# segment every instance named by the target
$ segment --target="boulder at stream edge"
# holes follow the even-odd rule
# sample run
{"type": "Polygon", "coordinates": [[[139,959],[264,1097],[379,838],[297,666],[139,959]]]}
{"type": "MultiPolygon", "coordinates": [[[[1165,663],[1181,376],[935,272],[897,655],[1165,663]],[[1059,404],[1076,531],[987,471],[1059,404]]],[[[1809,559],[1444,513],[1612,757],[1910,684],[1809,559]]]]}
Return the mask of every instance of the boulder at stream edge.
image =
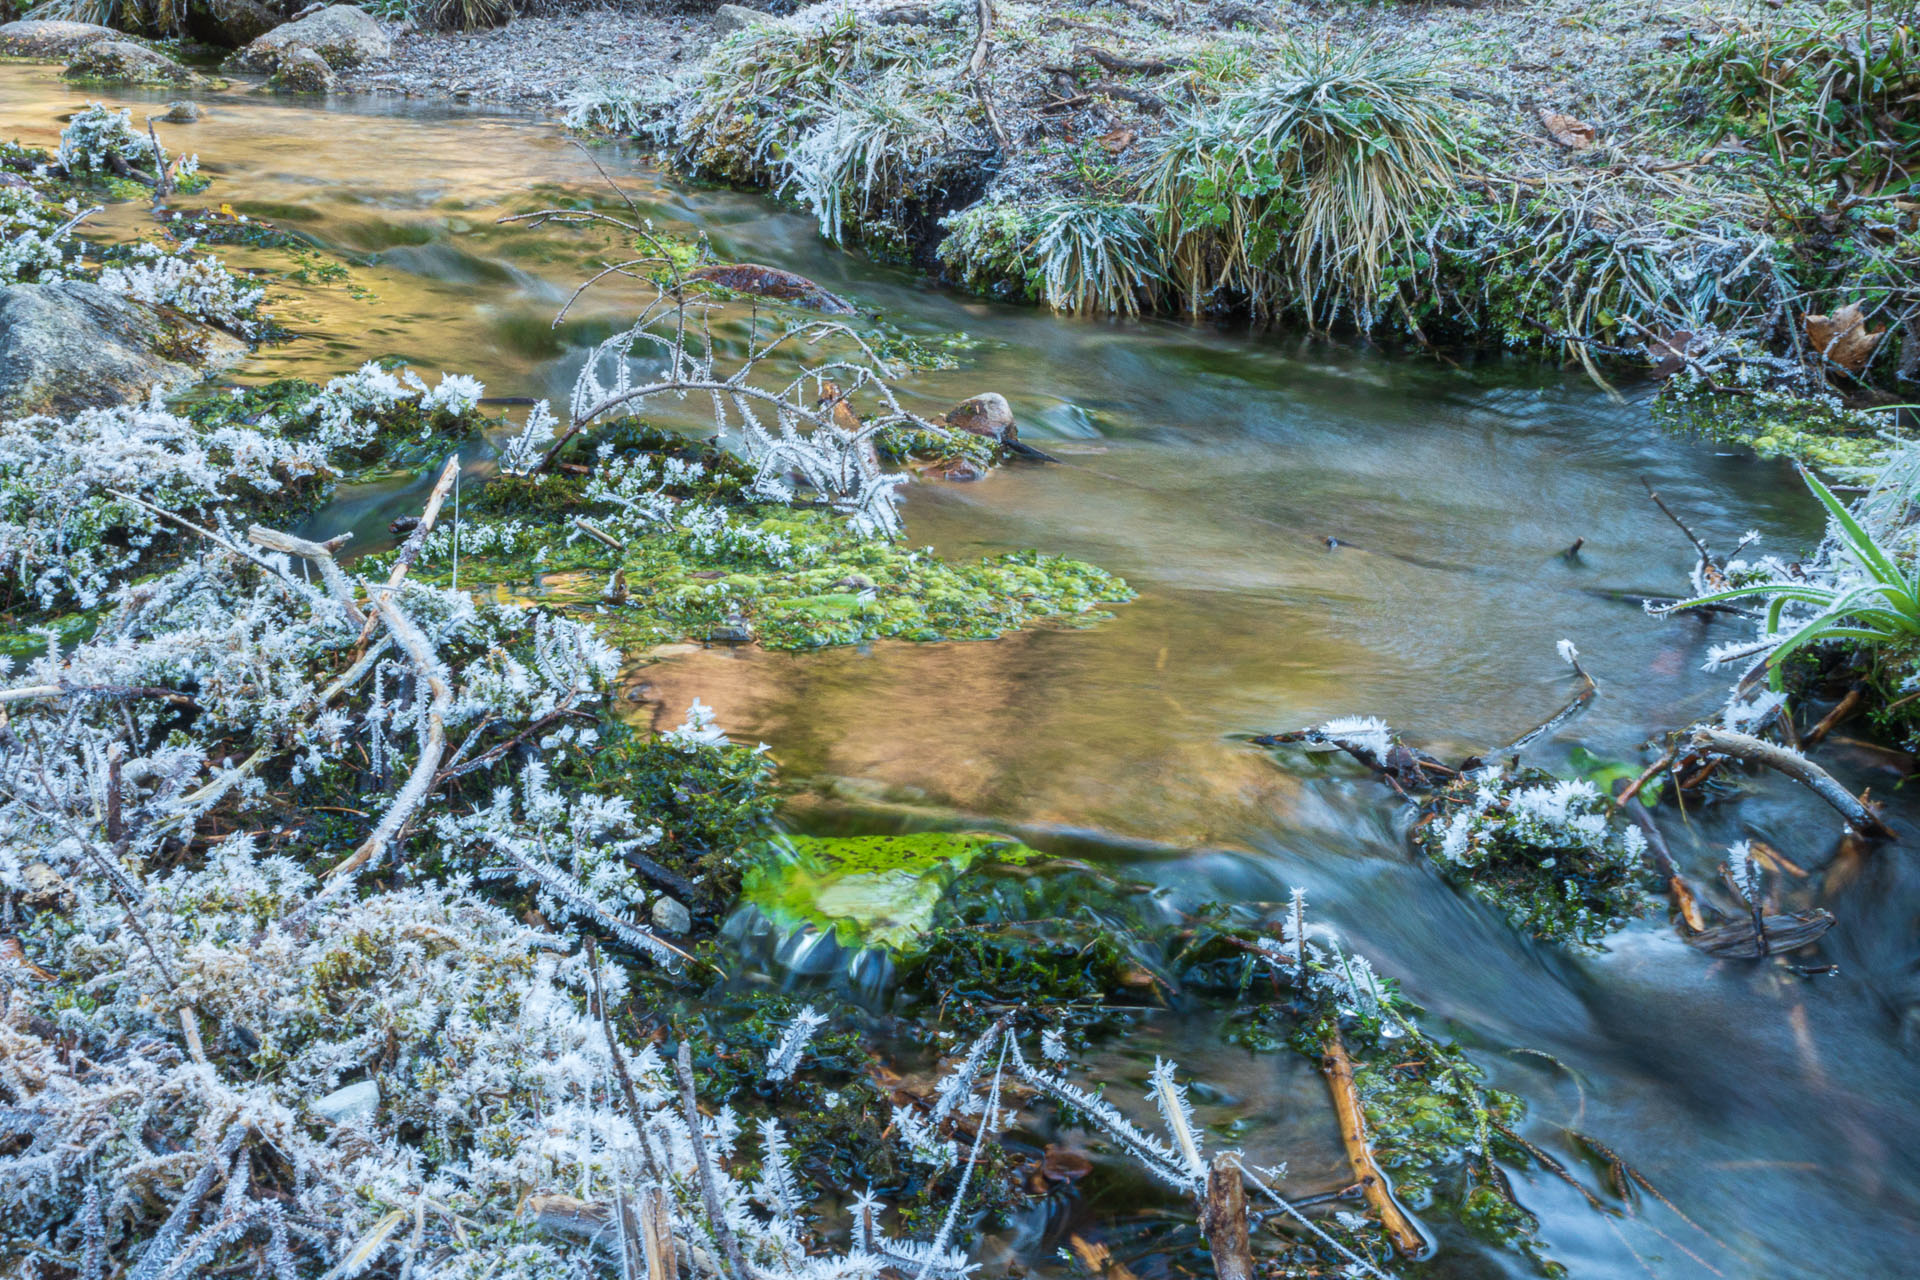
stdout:
{"type": "Polygon", "coordinates": [[[335,69],[349,68],[390,56],[392,44],[382,26],[364,10],[351,5],[333,5],[303,18],[277,27],[252,41],[226,64],[228,69],[265,74],[277,69],[286,52],[295,48],[311,49],[335,69]]]}
{"type": "Polygon", "coordinates": [[[31,58],[65,58],[98,41],[125,39],[124,34],[107,27],[89,23],[31,19],[0,24],[0,54],[31,58]]]}
{"type": "Polygon", "coordinates": [[[249,352],[246,344],[227,334],[183,317],[165,315],[149,305],[119,296],[82,280],[44,284],[22,284],[0,289],[0,418],[43,413],[63,417],[84,408],[106,407],[144,400],[154,388],[169,390],[197,381],[207,369],[232,364],[249,352]]]}
{"type": "Polygon", "coordinates": [[[164,54],[128,40],[114,39],[93,42],[80,51],[62,73],[68,78],[90,82],[140,84],[186,84],[199,79],[190,69],[164,54]]]}

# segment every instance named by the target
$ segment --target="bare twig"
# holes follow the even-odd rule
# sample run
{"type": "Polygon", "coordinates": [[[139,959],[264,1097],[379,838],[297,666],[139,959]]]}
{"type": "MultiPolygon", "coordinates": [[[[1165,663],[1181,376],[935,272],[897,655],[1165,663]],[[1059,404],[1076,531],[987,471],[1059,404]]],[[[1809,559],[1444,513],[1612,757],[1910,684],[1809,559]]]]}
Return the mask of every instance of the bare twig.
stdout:
{"type": "Polygon", "coordinates": [[[1701,725],[1694,730],[1692,744],[1714,752],[1771,768],[1803,784],[1838,811],[1857,831],[1889,839],[1895,838],[1893,831],[1863,803],[1821,767],[1798,753],[1749,735],[1701,725]]]}

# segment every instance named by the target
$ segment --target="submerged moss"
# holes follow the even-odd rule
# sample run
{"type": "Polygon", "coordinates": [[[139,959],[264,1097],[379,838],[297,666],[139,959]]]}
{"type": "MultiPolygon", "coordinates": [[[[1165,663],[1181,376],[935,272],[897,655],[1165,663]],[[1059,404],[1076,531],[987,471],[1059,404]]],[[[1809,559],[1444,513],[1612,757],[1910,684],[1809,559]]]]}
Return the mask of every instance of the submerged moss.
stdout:
{"type": "Polygon", "coordinates": [[[1884,435],[1893,424],[1890,414],[1847,408],[1834,396],[1806,397],[1756,390],[1751,394],[1727,394],[1674,379],[1655,402],[1656,415],[1670,428],[1694,433],[1713,440],[1748,447],[1764,458],[1787,458],[1829,470],[1873,466],[1889,447],[1884,435]]]}

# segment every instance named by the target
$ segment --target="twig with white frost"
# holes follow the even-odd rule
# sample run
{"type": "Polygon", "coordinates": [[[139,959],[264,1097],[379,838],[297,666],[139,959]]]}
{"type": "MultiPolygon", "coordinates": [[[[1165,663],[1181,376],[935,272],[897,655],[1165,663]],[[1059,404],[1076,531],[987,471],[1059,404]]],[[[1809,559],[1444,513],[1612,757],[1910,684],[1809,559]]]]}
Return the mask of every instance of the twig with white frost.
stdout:
{"type": "Polygon", "coordinates": [[[1893,840],[1896,834],[1859,799],[1821,767],[1798,752],[1744,733],[1703,725],[1693,729],[1692,746],[1771,768],[1801,783],[1839,812],[1856,831],[1893,840]]]}

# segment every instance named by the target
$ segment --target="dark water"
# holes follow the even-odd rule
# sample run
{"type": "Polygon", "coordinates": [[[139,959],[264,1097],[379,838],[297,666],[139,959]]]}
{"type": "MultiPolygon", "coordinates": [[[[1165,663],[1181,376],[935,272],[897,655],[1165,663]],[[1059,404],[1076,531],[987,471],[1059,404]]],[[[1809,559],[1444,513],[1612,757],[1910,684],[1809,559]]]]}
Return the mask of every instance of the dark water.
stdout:
{"type": "MultiPolygon", "coordinates": [[[[1651,620],[1608,593],[1678,589],[1692,553],[1644,496],[1649,482],[1721,547],[1750,526],[1791,551],[1817,526],[1789,469],[1663,434],[1645,412],[1548,368],[1495,361],[1463,369],[1343,347],[1158,323],[1090,324],[964,299],[820,243],[809,221],[752,196],[672,187],[615,149],[599,158],[663,227],[704,230],[721,254],[801,270],[924,341],[962,329],[974,340],[954,370],[911,376],[904,391],[923,410],[996,389],[1063,466],[1008,470],[974,486],[916,486],[908,501],[909,538],[959,556],[1032,545],[1084,557],[1126,576],[1141,596],[1096,630],[1030,633],[991,644],[891,645],[802,656],[708,649],[668,656],[636,676],[671,721],[697,693],[738,739],[768,741],[820,822],[878,810],[975,817],[1061,833],[1096,833],[1108,856],[1189,901],[1276,901],[1293,885],[1532,1109],[1526,1134],[1600,1186],[1604,1175],[1563,1137],[1569,1127],[1605,1140],[1714,1240],[1644,1196],[1632,1217],[1601,1216],[1550,1174],[1515,1175],[1549,1252],[1579,1276],[1875,1277],[1919,1274],[1920,1076],[1901,1028],[1915,995],[1917,881],[1903,845],[1835,863],[1839,825],[1829,812],[1766,779],[1744,800],[1668,826],[1676,857],[1703,881],[1731,839],[1761,835],[1811,874],[1786,886],[1788,906],[1826,905],[1841,921],[1826,945],[1840,976],[1806,981],[1775,967],[1707,961],[1654,920],[1633,927],[1597,958],[1533,947],[1407,855],[1397,810],[1371,781],[1301,761],[1286,770],[1227,735],[1374,713],[1443,757],[1504,744],[1541,720],[1573,692],[1554,642],[1572,638],[1603,689],[1592,710],[1538,752],[1551,766],[1576,746],[1635,761],[1643,739],[1716,707],[1728,681],[1698,668],[1721,626],[1651,620]]],[[[609,291],[557,336],[550,317],[609,246],[590,233],[499,228],[494,219],[561,200],[611,202],[582,152],[541,122],[348,101],[324,111],[237,93],[211,98],[203,122],[163,132],[221,179],[206,198],[271,217],[349,259],[354,287],[283,286],[274,309],[301,336],[246,366],[244,377],[330,376],[377,355],[482,377],[494,395],[565,396],[586,340],[603,335],[633,297],[609,291]]],[[[1225,1048],[1213,1027],[1168,1019],[1109,1051],[1100,1071],[1142,1080],[1155,1052],[1171,1053],[1208,1083],[1201,1118],[1262,1162],[1292,1157],[1305,1184],[1332,1148],[1321,1082],[1292,1058],[1225,1048]]],[[[0,134],[51,145],[62,114],[97,96],[117,105],[154,99],[72,91],[46,69],[0,70],[0,134]]],[[[1902,778],[1874,751],[1841,743],[1821,757],[1850,783],[1887,794],[1902,778]]],[[[346,495],[327,519],[375,532],[410,485],[346,495]]],[[[1435,1267],[1451,1276],[1497,1275],[1522,1264],[1451,1241],[1435,1267]]],[[[119,205],[97,222],[122,233],[151,225],[143,208],[119,205]]],[[[285,255],[235,251],[239,264],[284,270],[285,255]]],[[[1018,1226],[990,1249],[1032,1247],[1018,1226]]],[[[1107,1236],[1122,1258],[1134,1224],[1107,1236]]]]}

